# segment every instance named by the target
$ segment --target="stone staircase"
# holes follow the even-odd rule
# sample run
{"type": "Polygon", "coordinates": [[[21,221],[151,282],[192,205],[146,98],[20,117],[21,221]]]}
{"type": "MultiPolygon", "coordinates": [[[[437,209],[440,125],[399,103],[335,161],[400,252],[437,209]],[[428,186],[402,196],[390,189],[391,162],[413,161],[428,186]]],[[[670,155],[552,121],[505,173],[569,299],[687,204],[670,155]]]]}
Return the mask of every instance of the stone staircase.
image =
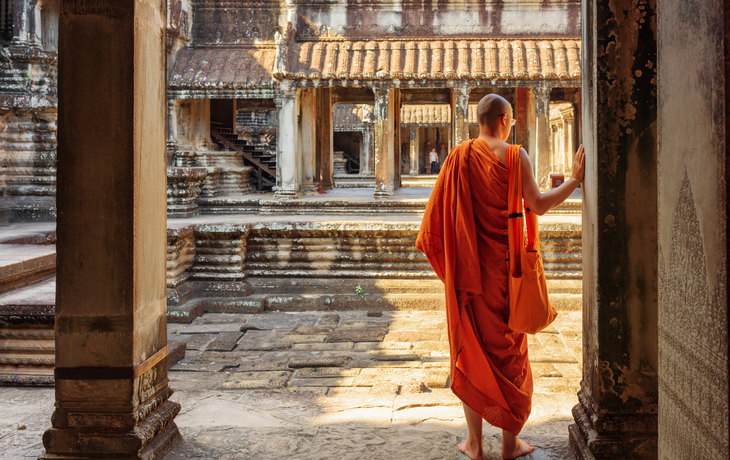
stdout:
{"type": "Polygon", "coordinates": [[[54,336],[55,286],[53,282],[55,275],[56,257],[54,244],[55,232],[50,232],[45,236],[17,241],[0,241],[0,385],[29,385],[52,386],[55,354],[54,336]]]}
{"type": "Polygon", "coordinates": [[[374,174],[365,175],[355,174],[336,174],[334,177],[334,186],[338,188],[375,188],[375,178],[374,174]]]}
{"type": "Polygon", "coordinates": [[[211,138],[220,145],[233,151],[239,152],[242,154],[245,161],[255,168],[258,185],[257,189],[261,190],[265,187],[269,188],[276,183],[276,155],[270,151],[252,146],[242,139],[230,129],[222,127],[219,123],[211,122],[211,138]]]}
{"type": "MultiPolygon", "coordinates": [[[[188,322],[205,312],[254,313],[266,311],[393,310],[444,310],[443,285],[432,270],[426,258],[414,247],[420,223],[353,222],[337,224],[330,222],[287,223],[275,222],[234,226],[226,225],[193,226],[168,231],[168,319],[174,322],[188,322]]],[[[581,255],[581,232],[578,224],[541,224],[542,245],[551,299],[557,310],[577,311],[582,308],[581,255]]]]}
{"type": "Polygon", "coordinates": [[[432,188],[435,184],[438,177],[438,174],[426,175],[412,176],[404,174],[401,177],[401,185],[403,188],[416,187],[425,187],[432,188]]]}

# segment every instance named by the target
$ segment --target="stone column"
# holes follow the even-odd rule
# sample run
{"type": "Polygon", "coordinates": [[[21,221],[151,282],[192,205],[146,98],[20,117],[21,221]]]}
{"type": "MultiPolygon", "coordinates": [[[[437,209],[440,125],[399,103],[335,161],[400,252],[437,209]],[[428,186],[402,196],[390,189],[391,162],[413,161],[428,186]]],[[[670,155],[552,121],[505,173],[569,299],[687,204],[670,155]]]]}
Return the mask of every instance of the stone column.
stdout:
{"type": "Polygon", "coordinates": [[[29,5],[28,0],[13,0],[13,34],[12,45],[25,46],[29,45],[30,37],[30,28],[31,14],[34,8],[29,5]]]}
{"type": "Polygon", "coordinates": [[[468,116],[469,98],[471,88],[467,85],[460,85],[451,89],[451,117],[452,145],[456,146],[469,139],[469,120],[468,116]]]}
{"type": "MultiPolygon", "coordinates": [[[[656,53],[656,18],[653,1],[637,3],[631,0],[597,0],[583,3],[583,70],[583,121],[587,159],[583,198],[583,374],[578,405],[572,410],[576,423],[570,426],[570,442],[577,459],[657,459],[657,341],[657,263],[657,238],[656,53]],[[642,63],[640,73],[633,63],[642,63]],[[610,41],[613,47],[603,46],[610,41]]],[[[699,404],[695,398],[687,403],[699,404]]],[[[673,182],[674,191],[680,183],[673,182]]]]}
{"type": "MultiPolygon", "coordinates": [[[[332,116],[333,112],[331,92],[331,88],[322,88],[318,90],[319,94],[318,103],[318,118],[317,153],[319,161],[322,178],[322,189],[329,190],[334,186],[333,175],[333,125],[332,116]]],[[[317,178],[319,177],[320,171],[316,171],[317,178]]]]}
{"type": "Polygon", "coordinates": [[[529,142],[529,132],[528,128],[529,124],[528,110],[530,88],[515,88],[515,103],[513,109],[516,122],[515,128],[515,133],[516,143],[522,145],[528,153],[530,153],[529,142]]]}
{"type": "Polygon", "coordinates": [[[565,167],[565,171],[566,175],[570,174],[572,171],[573,158],[576,148],[574,144],[574,129],[573,124],[574,116],[572,106],[572,107],[562,113],[563,119],[563,139],[562,139],[564,159],[563,160],[565,167]]]}
{"type": "Polygon", "coordinates": [[[173,420],[181,406],[169,400],[172,391],[168,386],[166,312],[166,179],[165,156],[166,85],[165,76],[165,1],[99,0],[92,2],[66,0],[61,3],[59,54],[59,117],[58,170],[57,269],[55,327],[55,408],[50,429],[42,436],[47,459],[162,458],[181,437],[173,420]]]}
{"type": "Polygon", "coordinates": [[[419,173],[419,142],[418,127],[412,127],[410,130],[410,176],[417,176],[419,173]]]}
{"type": "Polygon", "coordinates": [[[550,111],[549,107],[550,95],[550,88],[545,86],[540,86],[536,87],[535,102],[536,128],[536,145],[534,166],[535,168],[535,175],[538,184],[542,190],[548,190],[550,185],[550,125],[549,121],[550,111]]]}
{"type": "Polygon", "coordinates": [[[190,101],[191,113],[191,135],[193,148],[197,150],[207,150],[211,148],[210,129],[210,99],[194,99],[190,101]]]}
{"type": "Polygon", "coordinates": [[[364,123],[361,166],[360,175],[373,175],[373,123],[369,121],[370,117],[370,105],[364,105],[364,116],[368,121],[364,123]],[[365,113],[367,110],[367,116],[365,113]]]}
{"type": "Polygon", "coordinates": [[[177,101],[174,99],[169,99],[167,106],[167,148],[168,166],[172,166],[172,159],[178,147],[178,134],[177,111],[177,101]]]}
{"type": "Polygon", "coordinates": [[[275,101],[278,113],[277,163],[276,168],[277,181],[275,197],[290,199],[298,197],[298,178],[297,141],[298,135],[297,131],[298,123],[297,96],[293,81],[282,81],[275,101]]]}
{"type": "MultiPolygon", "coordinates": [[[[658,459],[730,459],[728,328],[728,255],[730,175],[730,82],[728,70],[730,51],[726,44],[730,33],[730,3],[717,0],[692,3],[692,15],[686,14],[688,3],[675,0],[662,0],[658,2],[657,31],[658,71],[642,66],[641,80],[653,78],[658,72],[658,133],[658,293],[658,398],[659,404],[658,459]]],[[[650,29],[649,20],[643,30],[650,29]]]]}
{"type": "Polygon", "coordinates": [[[314,89],[301,89],[301,137],[300,135],[301,144],[300,150],[301,154],[301,165],[300,176],[301,191],[304,193],[312,193],[316,192],[318,188],[316,184],[318,176],[315,172],[316,166],[316,111],[317,107],[316,100],[316,93],[314,89]]]}
{"type": "Polygon", "coordinates": [[[393,196],[392,179],[392,164],[394,155],[393,136],[394,129],[393,125],[394,121],[391,116],[392,108],[390,108],[392,96],[391,92],[386,86],[374,86],[373,90],[375,98],[375,113],[374,136],[375,152],[374,156],[375,190],[374,197],[377,199],[385,199],[393,196]]]}

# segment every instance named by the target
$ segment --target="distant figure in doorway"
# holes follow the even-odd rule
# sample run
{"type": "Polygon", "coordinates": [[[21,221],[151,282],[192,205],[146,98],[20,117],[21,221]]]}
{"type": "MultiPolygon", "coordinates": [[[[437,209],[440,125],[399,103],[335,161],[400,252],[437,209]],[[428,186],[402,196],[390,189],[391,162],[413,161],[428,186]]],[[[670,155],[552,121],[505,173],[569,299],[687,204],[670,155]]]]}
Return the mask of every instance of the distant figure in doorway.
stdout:
{"type": "Polygon", "coordinates": [[[527,334],[512,331],[508,326],[510,308],[508,294],[508,214],[509,154],[521,157],[523,197],[526,205],[537,215],[542,215],[567,199],[583,180],[585,159],[582,145],[576,154],[572,177],[555,189],[542,194],[535,180],[530,159],[525,149],[506,143],[514,124],[513,109],[505,99],[495,93],[482,98],[478,106],[479,138],[466,141],[454,148],[443,163],[444,173],[439,175],[426,208],[416,245],[427,257],[435,272],[444,283],[451,364],[451,390],[462,401],[468,427],[468,439],[457,445],[458,450],[474,460],[483,460],[482,420],[502,430],[502,458],[508,460],[526,455],[535,450],[533,446],[517,437],[530,416],[533,388],[533,382],[529,360],[527,334]]]}
{"type": "Polygon", "coordinates": [[[437,174],[438,172],[439,156],[436,150],[436,148],[433,148],[430,153],[431,171],[432,174],[437,174]]]}

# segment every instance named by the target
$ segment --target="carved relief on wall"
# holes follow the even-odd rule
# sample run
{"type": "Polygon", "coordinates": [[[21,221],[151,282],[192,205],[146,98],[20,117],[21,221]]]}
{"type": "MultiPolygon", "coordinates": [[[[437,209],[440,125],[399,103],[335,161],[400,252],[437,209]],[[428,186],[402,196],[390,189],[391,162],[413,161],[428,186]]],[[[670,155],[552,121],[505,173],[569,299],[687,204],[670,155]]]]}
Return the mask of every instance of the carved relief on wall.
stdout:
{"type": "Polygon", "coordinates": [[[706,250],[714,251],[718,248],[706,248],[703,243],[702,228],[697,215],[696,202],[688,175],[685,170],[673,218],[671,241],[669,248],[660,246],[659,283],[659,359],[661,371],[659,375],[659,404],[664,414],[660,421],[662,448],[674,458],[727,458],[727,439],[720,435],[728,431],[727,380],[727,320],[725,313],[727,298],[724,287],[726,283],[724,271],[717,279],[716,286],[709,286],[706,261],[706,250]],[[687,438],[695,440],[691,445],[686,443],[687,438]],[[664,263],[663,251],[669,263],[664,263]],[[724,381],[724,389],[718,386],[724,381]]]}
{"type": "Polygon", "coordinates": [[[283,12],[278,3],[276,7],[264,6],[257,8],[244,7],[234,8],[205,7],[195,4],[195,18],[193,26],[193,38],[198,43],[211,43],[226,45],[234,45],[247,42],[262,41],[269,41],[273,42],[276,32],[285,33],[279,26],[279,16],[283,12]]]}

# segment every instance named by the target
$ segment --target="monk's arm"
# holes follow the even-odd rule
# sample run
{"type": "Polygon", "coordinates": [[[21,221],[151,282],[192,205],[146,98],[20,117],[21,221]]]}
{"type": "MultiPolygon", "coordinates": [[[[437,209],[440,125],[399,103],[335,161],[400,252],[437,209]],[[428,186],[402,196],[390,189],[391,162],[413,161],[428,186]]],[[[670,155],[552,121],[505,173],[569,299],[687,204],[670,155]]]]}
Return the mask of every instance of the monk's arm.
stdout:
{"type": "Polygon", "coordinates": [[[547,192],[541,192],[535,179],[532,165],[527,152],[523,149],[520,150],[521,156],[523,185],[523,197],[527,205],[531,211],[538,215],[543,215],[550,210],[564,202],[575,190],[583,180],[585,159],[584,148],[582,144],[575,156],[573,172],[571,178],[567,180],[560,186],[547,192]]]}

